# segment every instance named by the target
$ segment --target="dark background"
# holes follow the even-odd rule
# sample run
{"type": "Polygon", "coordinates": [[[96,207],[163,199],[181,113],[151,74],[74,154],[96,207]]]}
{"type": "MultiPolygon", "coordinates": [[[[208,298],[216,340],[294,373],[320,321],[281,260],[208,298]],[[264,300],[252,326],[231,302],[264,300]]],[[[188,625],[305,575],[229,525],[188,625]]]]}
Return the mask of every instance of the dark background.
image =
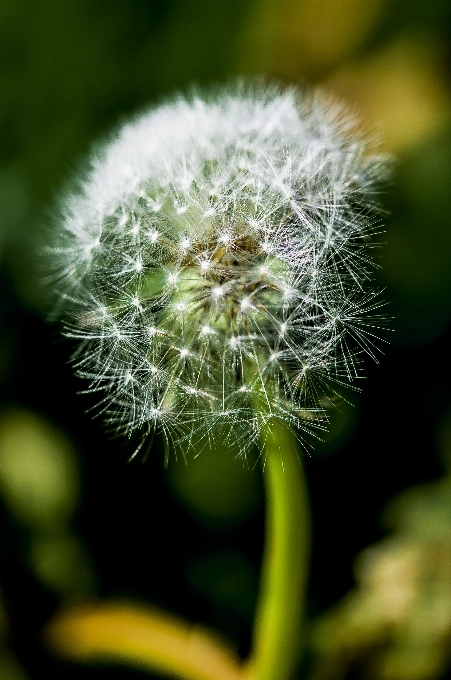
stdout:
{"type": "Polygon", "coordinates": [[[74,472],[67,483],[72,504],[55,531],[51,521],[40,525],[39,497],[35,510],[26,509],[26,488],[0,471],[0,586],[3,602],[3,651],[9,680],[66,678],[131,678],[144,673],[108,667],[86,668],[56,660],[41,642],[40,631],[61,604],[93,597],[124,597],[155,604],[217,629],[230,638],[244,656],[248,652],[262,547],[264,517],[259,468],[246,468],[226,457],[220,471],[201,461],[187,468],[172,457],[166,470],[162,444],[157,438],[145,463],[140,456],[127,465],[136,443],[111,439],[86,410],[94,404],[90,396],[76,394],[84,387],[74,378],[68,360],[72,347],[46,319],[46,291],[40,283],[39,253],[58,190],[96,140],[137,109],[192,83],[225,82],[238,74],[262,74],[282,82],[317,83],[348,99],[360,109],[364,124],[385,130],[385,148],[397,157],[393,181],[383,201],[388,211],[378,274],[393,332],[385,333],[379,365],[368,362],[361,392],[332,415],[332,432],[304,458],[310,487],[314,533],[309,610],[311,619],[324,612],[353,586],[352,562],[357,553],[386,534],[379,518],[388,501],[410,486],[440,478],[445,467],[437,433],[450,413],[451,230],[450,225],[451,148],[450,5],[445,0],[421,1],[310,0],[303,4],[289,0],[3,0],[0,6],[0,455],[10,466],[22,465],[25,478],[36,473],[1,441],[5,431],[36,431],[47,428],[44,438],[63,437],[61,457],[74,472]],[[36,555],[48,539],[59,545],[61,558],[45,570],[36,555]]]}

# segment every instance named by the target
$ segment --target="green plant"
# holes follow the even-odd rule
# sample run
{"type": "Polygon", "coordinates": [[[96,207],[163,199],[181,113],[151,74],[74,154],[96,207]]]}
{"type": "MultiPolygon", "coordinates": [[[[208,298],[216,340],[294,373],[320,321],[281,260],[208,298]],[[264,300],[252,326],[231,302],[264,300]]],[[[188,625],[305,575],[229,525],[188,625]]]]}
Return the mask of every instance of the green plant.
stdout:
{"type": "Polygon", "coordinates": [[[113,431],[129,435],[139,430],[143,443],[155,429],[163,433],[167,447],[206,449],[217,441],[238,443],[242,459],[253,445],[260,449],[268,500],[267,537],[253,651],[245,672],[256,680],[289,678],[297,664],[308,555],[308,506],[296,439],[312,436],[327,425],[326,404],[335,397],[340,386],[358,379],[362,352],[374,357],[377,327],[383,322],[377,292],[371,289],[373,234],[378,228],[377,189],[386,172],[386,161],[365,141],[343,106],[315,93],[239,82],[236,86],[204,97],[196,94],[164,104],[123,127],[113,141],[94,155],[88,175],[62,204],[60,222],[50,253],[57,298],[56,313],[63,308],[66,335],[79,342],[73,358],[78,375],[90,380],[88,391],[101,393],[100,407],[113,431]]]}

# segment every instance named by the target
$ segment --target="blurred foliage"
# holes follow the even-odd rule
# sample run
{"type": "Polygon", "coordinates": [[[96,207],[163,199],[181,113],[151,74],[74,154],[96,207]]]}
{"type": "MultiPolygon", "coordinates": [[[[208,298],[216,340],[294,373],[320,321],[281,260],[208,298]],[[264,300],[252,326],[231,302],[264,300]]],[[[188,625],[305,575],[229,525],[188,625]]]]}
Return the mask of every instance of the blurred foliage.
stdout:
{"type": "Polygon", "coordinates": [[[342,61],[357,53],[373,31],[383,12],[387,0],[305,0],[301,3],[297,0],[262,0],[256,5],[252,20],[243,32],[235,52],[240,71],[262,73],[286,80],[297,81],[301,79],[318,80],[342,61]]]}
{"type": "Polygon", "coordinates": [[[63,526],[74,510],[78,493],[78,474],[74,451],[64,436],[56,429],[34,414],[17,410],[4,413],[0,420],[0,483],[3,497],[14,515],[25,524],[43,532],[54,529],[56,521],[63,526]]]}
{"type": "Polygon", "coordinates": [[[451,656],[451,469],[447,476],[434,484],[410,489],[390,504],[385,514],[385,525],[393,531],[389,537],[365,550],[357,558],[355,568],[356,587],[337,605],[313,625],[312,647],[317,658],[311,680],[342,680],[358,672],[358,677],[370,680],[432,680],[441,676],[448,667],[451,656]]]}
{"type": "Polygon", "coordinates": [[[127,602],[107,602],[98,604],[68,608],[60,612],[45,631],[46,643],[58,654],[83,663],[112,663],[160,673],[165,676],[183,678],[190,680],[246,680],[249,676],[242,668],[235,652],[223,639],[198,626],[194,626],[176,616],[127,602]]]}
{"type": "Polygon", "coordinates": [[[426,140],[447,129],[451,120],[451,94],[447,83],[445,42],[419,29],[396,36],[393,40],[368,54],[364,59],[341,66],[326,80],[328,88],[349,100],[356,102],[366,125],[379,126],[385,148],[399,156],[419,146],[426,140]]]}
{"type": "Polygon", "coordinates": [[[231,524],[247,519],[258,510],[261,498],[260,480],[254,469],[257,464],[256,456],[252,462],[252,455],[247,462],[239,461],[239,447],[235,451],[229,447],[215,443],[214,450],[206,446],[198,450],[192,448],[188,459],[180,449],[174,452],[177,457],[171,456],[167,472],[167,480],[174,495],[202,520],[217,526],[231,524]],[[233,488],[233,495],[229,492],[233,488]]]}
{"type": "Polygon", "coordinates": [[[78,472],[75,452],[65,436],[55,427],[35,414],[17,409],[8,411],[0,415],[0,488],[2,496],[12,516],[27,529],[30,537],[28,552],[30,563],[38,579],[61,595],[88,593],[92,585],[92,577],[88,560],[81,542],[71,531],[70,522],[78,502],[78,472]]]}

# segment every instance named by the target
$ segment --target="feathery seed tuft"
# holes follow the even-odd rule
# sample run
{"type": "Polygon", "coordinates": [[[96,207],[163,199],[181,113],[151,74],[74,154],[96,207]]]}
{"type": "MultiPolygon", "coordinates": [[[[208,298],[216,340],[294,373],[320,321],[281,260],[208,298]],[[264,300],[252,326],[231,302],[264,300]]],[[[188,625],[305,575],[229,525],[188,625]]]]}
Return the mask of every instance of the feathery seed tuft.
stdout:
{"type": "Polygon", "coordinates": [[[372,288],[371,237],[378,225],[377,188],[386,175],[386,161],[365,143],[354,120],[341,105],[326,101],[323,96],[302,91],[241,84],[216,96],[181,98],[152,110],[122,128],[114,140],[93,157],[91,168],[79,191],[67,197],[51,256],[59,298],[63,302],[66,334],[80,342],[73,359],[78,375],[90,380],[90,391],[103,393],[101,406],[117,432],[162,430],[167,438],[180,442],[219,437],[240,445],[243,455],[271,418],[281,419],[298,431],[313,432],[324,412],[324,400],[341,384],[358,378],[360,354],[375,355],[375,328],[382,319],[375,311],[380,305],[372,288]]]}

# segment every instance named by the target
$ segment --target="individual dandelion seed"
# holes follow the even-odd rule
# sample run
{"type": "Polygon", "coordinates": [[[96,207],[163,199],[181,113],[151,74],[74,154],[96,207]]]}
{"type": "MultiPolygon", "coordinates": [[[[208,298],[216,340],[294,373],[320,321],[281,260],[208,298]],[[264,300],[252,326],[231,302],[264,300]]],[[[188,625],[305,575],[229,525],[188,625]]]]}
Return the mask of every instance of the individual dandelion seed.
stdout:
{"type": "Polygon", "coordinates": [[[358,378],[361,353],[374,355],[380,306],[371,282],[373,266],[371,237],[378,228],[378,187],[386,176],[387,162],[361,135],[356,122],[344,107],[315,92],[241,82],[210,95],[180,97],[143,114],[119,130],[115,139],[93,157],[90,170],[77,191],[64,200],[51,254],[57,293],[63,302],[66,334],[81,342],[73,360],[78,374],[90,381],[90,390],[103,392],[101,407],[117,432],[162,430],[167,438],[180,442],[219,437],[239,443],[243,453],[258,440],[269,420],[278,419],[299,432],[312,432],[321,420],[324,398],[340,384],[358,378]]]}

